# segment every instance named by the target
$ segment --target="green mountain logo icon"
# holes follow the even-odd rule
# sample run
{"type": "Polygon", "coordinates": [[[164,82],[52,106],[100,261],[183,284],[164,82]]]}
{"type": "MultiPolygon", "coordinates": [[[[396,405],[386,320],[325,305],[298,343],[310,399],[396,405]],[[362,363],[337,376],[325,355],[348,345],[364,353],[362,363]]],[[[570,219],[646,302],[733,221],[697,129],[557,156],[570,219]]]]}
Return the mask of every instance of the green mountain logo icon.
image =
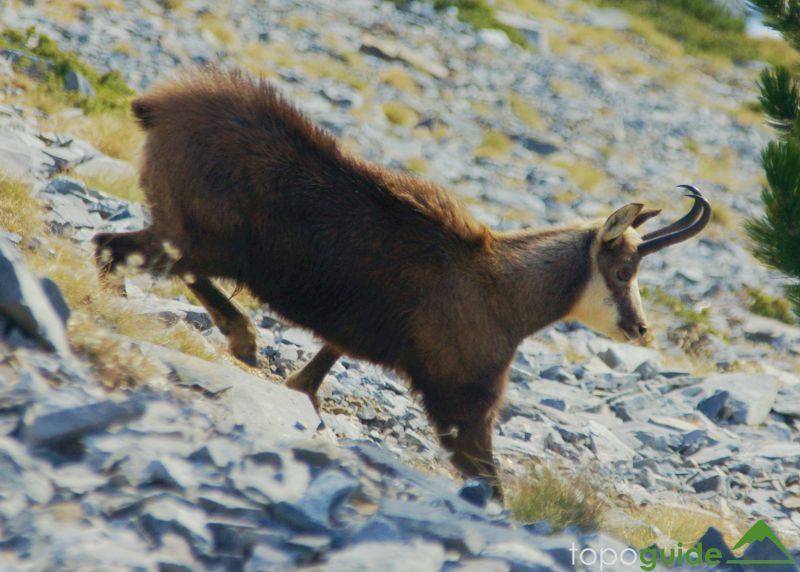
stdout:
{"type": "Polygon", "coordinates": [[[763,520],[759,520],[747,531],[733,548],[734,551],[741,547],[752,544],[754,542],[769,540],[786,556],[786,559],[780,560],[764,560],[730,559],[726,563],[741,564],[795,564],[794,559],[780,540],[771,529],[763,520]]]}

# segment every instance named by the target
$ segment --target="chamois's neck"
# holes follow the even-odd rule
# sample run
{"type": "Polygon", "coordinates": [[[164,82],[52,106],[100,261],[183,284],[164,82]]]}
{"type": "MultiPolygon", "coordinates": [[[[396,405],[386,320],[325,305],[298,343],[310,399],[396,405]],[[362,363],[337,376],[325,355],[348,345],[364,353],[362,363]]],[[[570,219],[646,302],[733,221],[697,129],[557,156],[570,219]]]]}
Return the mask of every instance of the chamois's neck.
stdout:
{"type": "Polygon", "coordinates": [[[583,293],[592,273],[592,260],[590,249],[596,230],[589,228],[572,227],[498,234],[496,241],[500,282],[506,295],[506,302],[503,306],[509,312],[503,318],[521,339],[567,315],[583,293]]]}

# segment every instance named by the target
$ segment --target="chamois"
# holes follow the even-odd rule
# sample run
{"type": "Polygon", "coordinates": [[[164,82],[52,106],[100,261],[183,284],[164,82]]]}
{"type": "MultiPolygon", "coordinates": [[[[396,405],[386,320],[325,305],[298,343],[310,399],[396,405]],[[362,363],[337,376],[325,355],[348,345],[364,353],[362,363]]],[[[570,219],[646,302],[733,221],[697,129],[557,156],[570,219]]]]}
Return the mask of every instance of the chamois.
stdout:
{"type": "Polygon", "coordinates": [[[647,327],[636,278],[641,257],[698,234],[708,223],[711,207],[695,188],[686,186],[695,204],[689,214],[668,227],[642,237],[634,229],[659,212],[635,203],[623,206],[604,220],[561,227],[498,233],[475,221],[455,197],[438,185],[361,160],[344,150],[337,140],[288,103],[268,82],[214,69],[190,73],[153,89],[132,102],[132,111],[147,133],[140,182],[152,211],[152,225],[139,232],[98,234],[94,239],[98,264],[103,275],[136,253],[150,270],[182,277],[229,340],[231,352],[245,362],[256,363],[256,330],[242,310],[209,278],[233,278],[284,319],[312,331],[325,343],[319,353],[286,384],[309,395],[313,403],[324,376],[342,354],[376,363],[404,374],[423,402],[431,422],[456,467],[466,475],[487,477],[498,499],[503,496],[492,455],[492,426],[516,348],[525,337],[562,318],[574,319],[618,340],[635,340],[644,335],[647,327]]]}

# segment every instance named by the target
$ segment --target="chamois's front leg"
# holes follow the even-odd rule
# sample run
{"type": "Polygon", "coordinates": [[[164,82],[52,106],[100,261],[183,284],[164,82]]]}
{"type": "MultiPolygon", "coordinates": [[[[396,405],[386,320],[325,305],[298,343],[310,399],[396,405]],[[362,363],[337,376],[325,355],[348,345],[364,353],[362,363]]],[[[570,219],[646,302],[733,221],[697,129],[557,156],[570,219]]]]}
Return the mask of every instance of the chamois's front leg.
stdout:
{"type": "Polygon", "coordinates": [[[243,309],[226,295],[220,288],[213,284],[209,278],[195,276],[193,280],[185,280],[186,285],[195,295],[207,310],[213,321],[223,334],[227,337],[230,351],[236,358],[247,364],[255,367],[257,363],[257,331],[254,325],[243,309]]]}
{"type": "Polygon", "coordinates": [[[307,394],[316,410],[319,411],[319,404],[317,393],[323,381],[325,376],[342,354],[337,350],[328,344],[325,344],[313,358],[300,370],[294,373],[287,378],[286,385],[291,388],[307,394]]]}
{"type": "Polygon", "coordinates": [[[436,385],[421,385],[415,382],[413,387],[422,388],[423,399],[431,421],[437,431],[442,446],[452,453],[451,462],[464,476],[484,478],[492,488],[494,498],[503,503],[503,492],[496,465],[493,458],[492,439],[495,412],[500,396],[496,384],[487,385],[480,383],[455,385],[448,386],[444,384],[438,385],[443,391],[435,389],[436,385]]]}

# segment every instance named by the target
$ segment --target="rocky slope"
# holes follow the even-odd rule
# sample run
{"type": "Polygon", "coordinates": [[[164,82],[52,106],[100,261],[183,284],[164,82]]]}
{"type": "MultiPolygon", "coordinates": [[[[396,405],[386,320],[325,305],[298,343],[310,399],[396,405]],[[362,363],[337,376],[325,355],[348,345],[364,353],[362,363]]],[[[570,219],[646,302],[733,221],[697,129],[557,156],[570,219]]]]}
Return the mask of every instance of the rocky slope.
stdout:
{"type": "MultiPolygon", "coordinates": [[[[602,528],[619,537],[642,535],[663,545],[682,538],[665,513],[680,522],[714,523],[734,542],[756,519],[763,519],[791,545],[800,539],[800,375],[800,328],[751,314],[743,293],[750,286],[776,293],[779,279],[751,259],[739,231],[740,217],[757,213],[758,153],[769,136],[744,109],[755,96],[749,67],[719,67],[644,45],[626,15],[567,2],[540,3],[535,19],[509,11],[502,18],[524,30],[539,49],[525,52],[496,31],[477,32],[416,2],[405,9],[369,0],[295,2],[187,1],[170,10],[155,2],[117,0],[69,13],[71,3],[4,7],[3,24],[19,29],[34,25],[102,70],[117,69],[139,90],[183,64],[217,61],[267,74],[309,114],[373,161],[419,171],[457,191],[480,219],[502,229],[601,215],[631,199],[665,207],[667,219],[684,208],[673,185],[690,181],[704,189],[720,215],[702,238],[648,258],[640,279],[658,331],[650,349],[614,344],[574,324],[559,324],[525,342],[518,352],[496,434],[496,455],[508,476],[524,473],[535,458],[592,482],[613,507],[602,528]]],[[[226,363],[224,344],[205,311],[143,276],[126,277],[119,305],[202,333],[205,355],[217,364],[138,340],[126,338],[151,372],[138,391],[104,391],[102,373],[68,349],[63,324],[67,312],[55,289],[32,280],[17,253],[48,248],[49,239],[3,233],[1,263],[21,279],[20,300],[0,299],[6,334],[0,346],[0,473],[8,486],[0,495],[0,562],[15,570],[64,569],[288,569],[304,565],[343,570],[404,568],[411,559],[419,569],[555,570],[571,568],[569,547],[624,547],[609,536],[576,532],[546,535],[546,527],[517,525],[473,482],[460,490],[419,406],[396,376],[355,360],[341,359],[323,386],[321,420],[300,396],[226,363]]],[[[99,173],[131,174],[133,167],[69,133],[72,110],[49,132],[52,122],[24,105],[0,106],[0,170],[24,181],[44,207],[47,225],[88,261],[88,239],[99,230],[134,230],[146,223],[147,210],[86,186],[99,173]]],[[[252,310],[275,381],[305,361],[320,344],[261,309],[252,310]]]]}

